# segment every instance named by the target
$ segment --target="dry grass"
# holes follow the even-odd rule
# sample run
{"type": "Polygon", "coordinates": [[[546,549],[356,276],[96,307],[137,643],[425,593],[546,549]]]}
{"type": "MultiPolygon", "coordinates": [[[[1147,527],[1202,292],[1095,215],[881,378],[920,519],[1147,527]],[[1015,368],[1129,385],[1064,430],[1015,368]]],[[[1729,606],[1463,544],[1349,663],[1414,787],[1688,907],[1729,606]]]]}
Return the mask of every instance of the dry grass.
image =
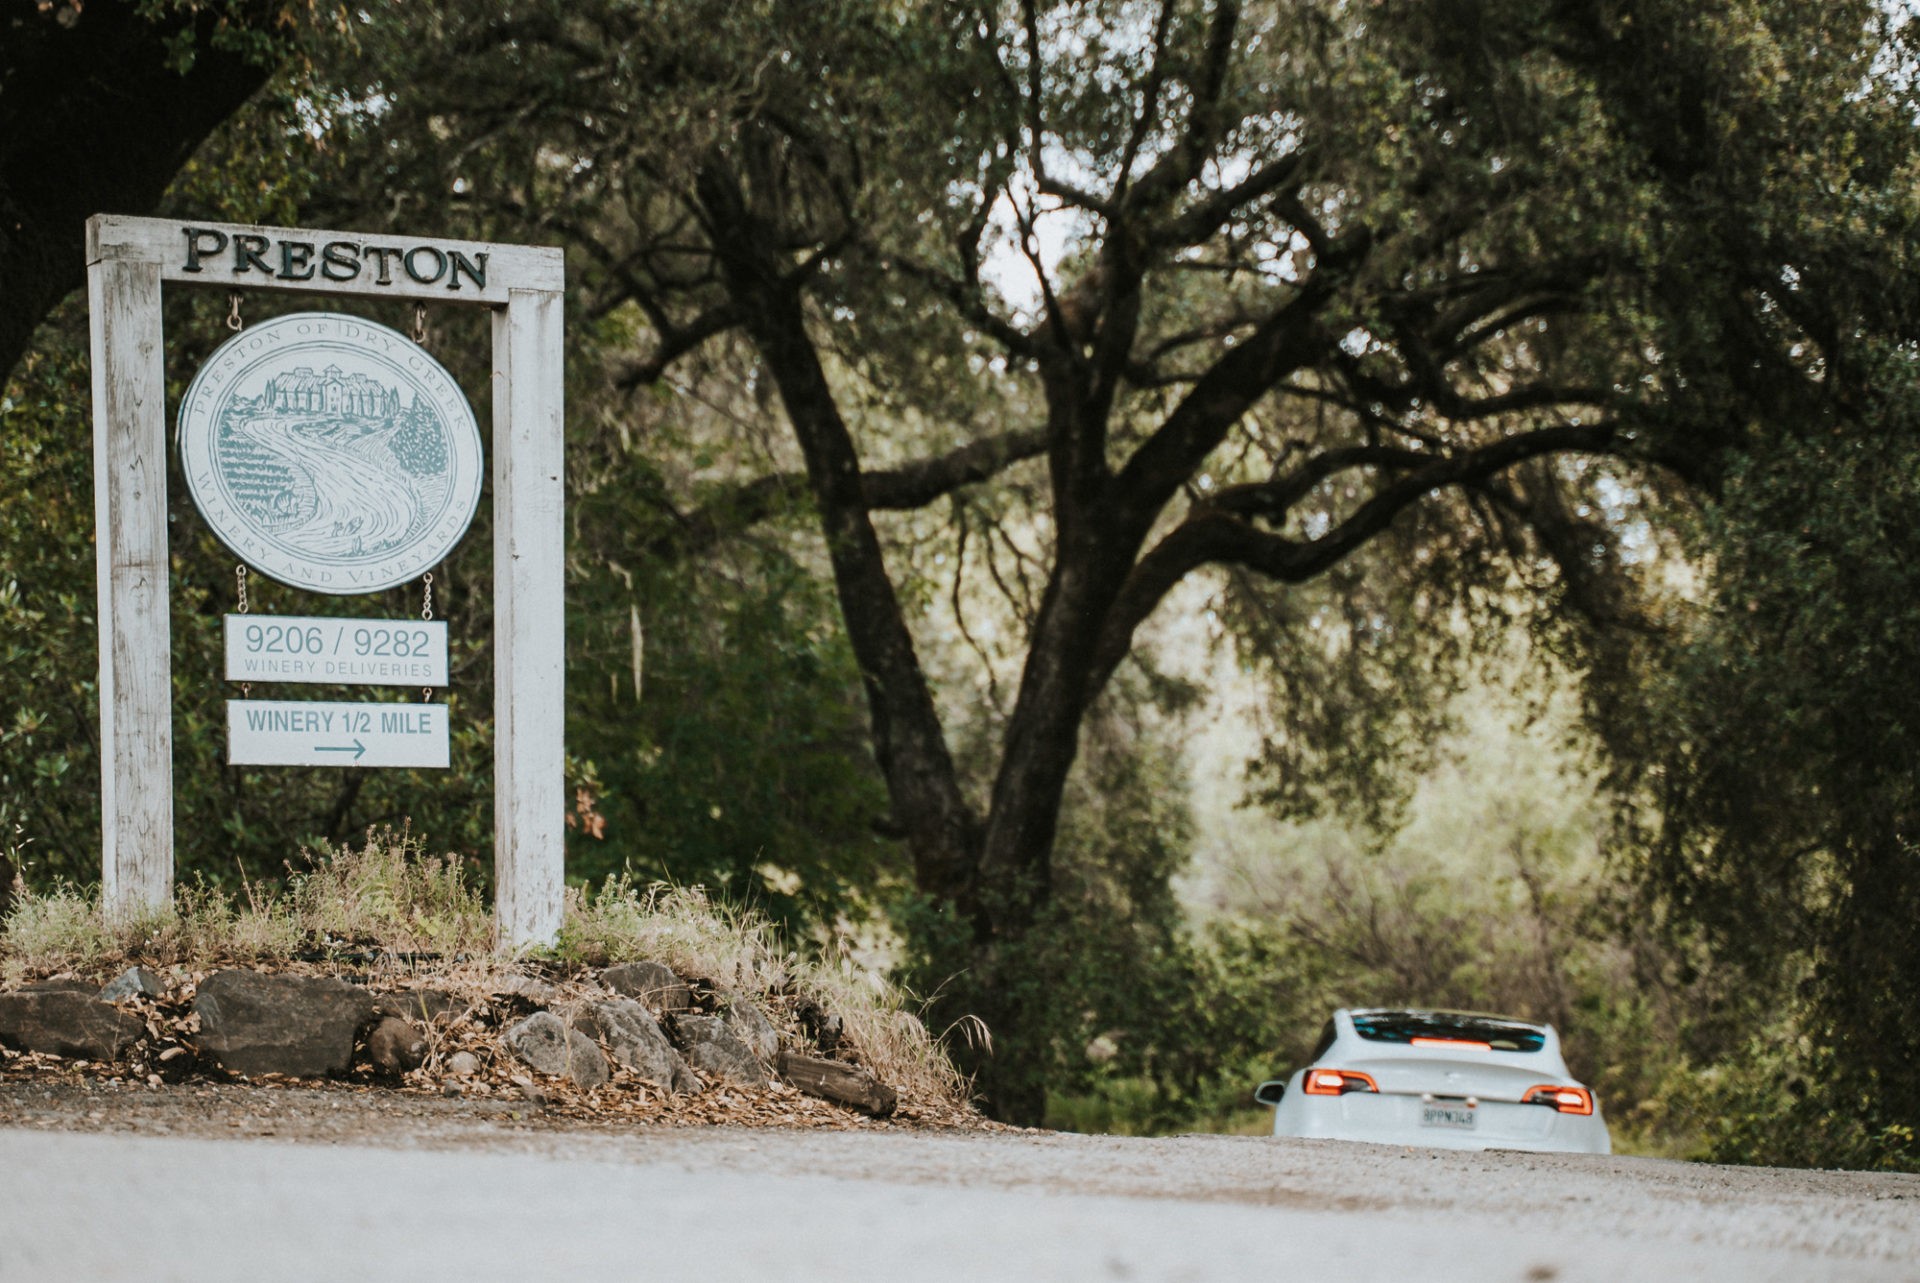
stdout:
{"type": "Polygon", "coordinates": [[[404,954],[484,952],[490,948],[492,923],[478,895],[465,883],[455,862],[426,854],[412,834],[388,830],[369,834],[363,847],[303,854],[304,867],[293,870],[284,891],[272,894],[250,886],[240,899],[204,884],[180,888],[171,910],[110,920],[102,914],[96,892],[63,884],[40,893],[23,889],[0,934],[0,979],[11,984],[29,976],[67,972],[94,977],[131,959],[161,965],[288,961],[302,954],[350,945],[404,954]]]}
{"type": "MultiPolygon", "coordinates": [[[[124,921],[104,918],[95,891],[67,886],[20,894],[0,933],[0,983],[9,988],[38,977],[70,973],[101,981],[133,961],[196,972],[232,964],[334,969],[349,965],[391,978],[472,995],[503,992],[527,981],[514,962],[492,953],[492,916],[456,861],[428,855],[409,832],[372,832],[363,846],[310,855],[280,891],[248,886],[239,897],[205,886],[182,888],[171,911],[124,921]]],[[[568,997],[593,985],[581,969],[640,959],[662,962],[686,979],[704,981],[725,1001],[752,1001],[798,1046],[806,1044],[799,1013],[809,1002],[841,1018],[843,1046],[906,1100],[958,1103],[968,1087],[894,985],[847,960],[822,964],[783,949],[771,923],[712,901],[700,888],[645,886],[617,877],[594,891],[569,890],[561,938],[550,956],[534,959],[576,971],[559,984],[568,997]]]]}
{"type": "Polygon", "coordinates": [[[565,916],[557,951],[562,959],[594,966],[634,960],[664,962],[682,976],[704,978],[720,989],[754,992],[776,991],[787,983],[786,965],[770,925],[755,915],[712,902],[703,889],[656,884],[639,889],[625,876],[616,876],[597,889],[567,891],[565,916]]]}
{"type": "Polygon", "coordinates": [[[841,1018],[844,1040],[872,1072],[907,1096],[927,1100],[963,1100],[969,1086],[908,1005],[906,995],[882,976],[843,959],[837,964],[808,960],[781,948],[773,926],[757,915],[713,903],[702,889],[655,884],[642,889],[618,876],[594,891],[570,891],[559,947],[561,957],[591,966],[643,958],[664,963],[683,976],[705,978],[717,988],[756,997],[785,1034],[798,1036],[797,1008],[808,1001],[841,1018]]]}

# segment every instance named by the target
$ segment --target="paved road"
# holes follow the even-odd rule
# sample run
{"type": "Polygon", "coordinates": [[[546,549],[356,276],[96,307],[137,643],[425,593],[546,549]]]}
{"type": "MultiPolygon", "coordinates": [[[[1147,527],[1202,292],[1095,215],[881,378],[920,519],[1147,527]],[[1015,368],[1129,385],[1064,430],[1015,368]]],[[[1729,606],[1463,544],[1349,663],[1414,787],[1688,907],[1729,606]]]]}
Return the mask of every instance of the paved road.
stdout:
{"type": "Polygon", "coordinates": [[[0,1280],[668,1280],[1197,1280],[1230,1279],[1693,1280],[1920,1279],[1920,1178],[1715,1168],[1640,1160],[1461,1154],[1211,1135],[1150,1140],[1062,1136],[704,1130],[528,1131],[499,1119],[387,1119],[372,1137],[318,1093],[310,1111],[274,1104],[165,1135],[60,1130],[90,1117],[0,1116],[0,1280]],[[213,1127],[273,1134],[210,1140],[213,1127]]]}

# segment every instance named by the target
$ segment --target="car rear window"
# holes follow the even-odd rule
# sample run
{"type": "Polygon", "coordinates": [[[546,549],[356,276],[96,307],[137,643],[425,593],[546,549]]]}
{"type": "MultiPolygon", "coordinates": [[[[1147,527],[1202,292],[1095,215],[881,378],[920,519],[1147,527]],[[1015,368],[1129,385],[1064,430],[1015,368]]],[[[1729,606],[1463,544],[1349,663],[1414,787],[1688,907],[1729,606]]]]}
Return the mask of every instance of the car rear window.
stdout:
{"type": "Polygon", "coordinates": [[[1541,1049],[1545,1041],[1544,1032],[1532,1026],[1492,1018],[1453,1013],[1405,1011],[1354,1013],[1353,1020],[1356,1031],[1362,1038],[1374,1041],[1407,1044],[1418,1038],[1482,1042],[1494,1050],[1514,1052],[1534,1052],[1541,1049]]]}

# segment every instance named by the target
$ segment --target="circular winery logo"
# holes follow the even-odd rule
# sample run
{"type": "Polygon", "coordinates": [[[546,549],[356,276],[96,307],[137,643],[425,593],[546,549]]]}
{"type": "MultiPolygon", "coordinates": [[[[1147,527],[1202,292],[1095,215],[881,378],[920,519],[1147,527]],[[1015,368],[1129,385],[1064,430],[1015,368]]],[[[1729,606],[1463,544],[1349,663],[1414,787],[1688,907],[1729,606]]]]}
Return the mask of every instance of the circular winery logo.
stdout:
{"type": "Polygon", "coordinates": [[[179,408],[179,439],[185,474],[195,503],[218,537],[246,562],[285,584],[331,594],[371,593],[415,578],[438,563],[463,538],[477,505],[483,472],[478,427],[465,397],[449,373],[417,344],[395,330],[348,315],[300,312],[249,327],[222,345],[196,375],[179,408]]]}

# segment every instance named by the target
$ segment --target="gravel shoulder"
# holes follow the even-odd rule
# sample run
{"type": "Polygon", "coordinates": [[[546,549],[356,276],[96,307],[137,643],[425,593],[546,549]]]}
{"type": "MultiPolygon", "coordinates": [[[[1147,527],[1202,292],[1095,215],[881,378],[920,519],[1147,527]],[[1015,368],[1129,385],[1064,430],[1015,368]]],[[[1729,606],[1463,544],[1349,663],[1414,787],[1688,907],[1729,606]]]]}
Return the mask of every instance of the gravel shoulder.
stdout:
{"type": "Polygon", "coordinates": [[[363,1276],[549,1277],[512,1268],[518,1242],[539,1261],[542,1218],[563,1226],[574,1277],[622,1277],[641,1254],[676,1256],[742,1277],[885,1277],[1184,1278],[1275,1277],[1275,1264],[1375,1278],[1920,1278],[1920,1176],[1719,1167],[1643,1159],[1467,1153],[1214,1135],[1140,1139],[1014,1131],[956,1133],[868,1123],[849,1115],[847,1129],[646,1128],[569,1119],[522,1104],[449,1100],[340,1087],[267,1088],[205,1084],[154,1090],[44,1081],[0,1083],[0,1243],[0,1277],[252,1278],[291,1251],[331,1253],[363,1276]],[[60,1217],[110,1220],[140,1235],[82,1251],[85,1224],[63,1234],[60,1217]],[[207,1246],[222,1224],[241,1228],[231,1272],[207,1246]],[[501,1225],[533,1227],[503,1239],[501,1225]]]}

